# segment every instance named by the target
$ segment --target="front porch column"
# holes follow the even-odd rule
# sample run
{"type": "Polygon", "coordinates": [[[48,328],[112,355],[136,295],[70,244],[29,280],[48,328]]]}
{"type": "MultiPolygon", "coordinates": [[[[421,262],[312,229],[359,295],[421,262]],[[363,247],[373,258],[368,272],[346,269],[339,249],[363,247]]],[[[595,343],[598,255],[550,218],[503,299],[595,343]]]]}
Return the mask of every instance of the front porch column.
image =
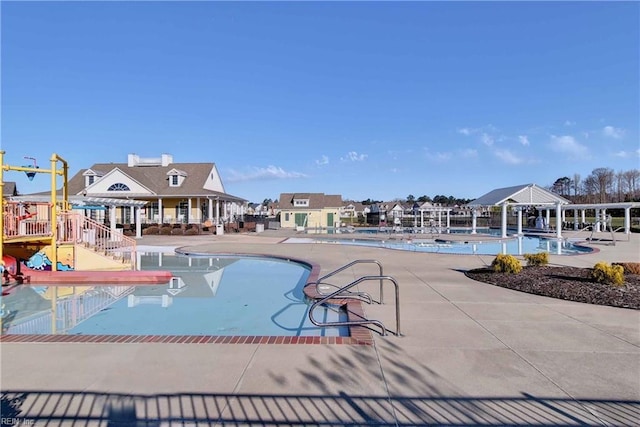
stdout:
{"type": "Polygon", "coordinates": [[[130,216],[130,221],[135,221],[136,223],[139,222],[136,216],[136,207],[134,206],[132,206],[128,209],[130,209],[130,213],[129,218],[130,216]]]}
{"type": "Polygon", "coordinates": [[[509,204],[505,203],[502,205],[501,220],[501,236],[504,238],[508,237],[507,236],[507,211],[508,205],[509,204]]]}
{"type": "Polygon", "coordinates": [[[561,236],[562,228],[562,220],[561,203],[558,202],[556,205],[556,237],[561,240],[562,234],[561,236]]]}
{"type": "Polygon", "coordinates": [[[189,223],[191,222],[192,210],[192,198],[189,197],[188,200],[188,205],[186,217],[184,222],[189,223]]]}
{"type": "Polygon", "coordinates": [[[142,237],[141,226],[141,207],[136,207],[134,208],[135,216],[136,232],[135,237],[138,239],[142,237]]]}
{"type": "Polygon", "coordinates": [[[159,198],[158,201],[158,214],[159,218],[158,222],[161,227],[164,222],[163,207],[162,203],[162,199],[159,198]]]}
{"type": "Polygon", "coordinates": [[[442,227],[442,214],[441,210],[438,210],[438,232],[441,233],[442,227]]]}
{"type": "Polygon", "coordinates": [[[517,209],[517,234],[518,236],[522,235],[523,231],[522,230],[523,225],[522,216],[522,209],[523,208],[519,207],[517,209]]]}
{"type": "Polygon", "coordinates": [[[423,228],[424,228],[424,212],[421,208],[420,213],[420,227],[423,228]]]}
{"type": "Polygon", "coordinates": [[[216,224],[219,224],[220,222],[220,203],[219,199],[216,199],[216,224]]]}
{"type": "Polygon", "coordinates": [[[116,227],[116,206],[114,205],[115,206],[110,206],[109,212],[110,220],[110,227],[111,235],[115,237],[116,227]]]}
{"type": "Polygon", "coordinates": [[[206,218],[210,221],[212,221],[214,216],[213,213],[213,203],[212,199],[208,198],[207,200],[207,204],[208,214],[207,212],[208,218],[206,218]]]}
{"type": "Polygon", "coordinates": [[[477,232],[477,212],[475,206],[472,210],[472,227],[471,234],[476,234],[477,232]]]}

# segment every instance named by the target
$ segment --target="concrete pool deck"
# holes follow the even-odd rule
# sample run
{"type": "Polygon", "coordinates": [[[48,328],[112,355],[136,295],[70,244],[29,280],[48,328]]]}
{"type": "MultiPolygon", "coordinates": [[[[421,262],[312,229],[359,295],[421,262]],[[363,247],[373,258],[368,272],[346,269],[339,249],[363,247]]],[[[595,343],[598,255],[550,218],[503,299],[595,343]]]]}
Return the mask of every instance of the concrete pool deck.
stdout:
{"type": "MultiPolygon", "coordinates": [[[[639,425],[640,415],[640,311],[575,303],[516,292],[467,279],[462,270],[488,265],[494,256],[416,253],[360,246],[321,244],[278,244],[293,232],[268,230],[263,233],[191,236],[145,236],[137,242],[141,248],[187,248],[192,252],[257,253],[305,259],[320,264],[322,275],[356,259],[377,259],[400,284],[402,336],[380,336],[375,332],[372,346],[340,345],[97,343],[1,343],[1,359],[2,417],[33,425],[227,425],[608,425],[639,425]]],[[[629,241],[593,243],[596,253],[572,256],[550,255],[552,264],[592,267],[597,261],[640,261],[640,235],[631,235],[629,241]]],[[[390,287],[385,292],[385,305],[364,305],[367,316],[383,321],[392,331],[395,326],[393,295],[390,287]]],[[[368,265],[360,265],[346,272],[345,280],[376,273],[368,265]]],[[[361,288],[377,295],[376,286],[365,284],[361,288]]]]}

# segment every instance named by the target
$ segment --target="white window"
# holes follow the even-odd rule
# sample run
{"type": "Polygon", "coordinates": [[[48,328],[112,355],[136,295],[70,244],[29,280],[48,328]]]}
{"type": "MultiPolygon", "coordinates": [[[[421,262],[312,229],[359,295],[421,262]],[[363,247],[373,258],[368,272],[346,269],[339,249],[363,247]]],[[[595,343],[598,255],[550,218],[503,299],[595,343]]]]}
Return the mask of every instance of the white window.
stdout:
{"type": "Polygon", "coordinates": [[[309,206],[309,200],[307,199],[294,199],[294,206],[299,207],[306,206],[304,207],[309,206]]]}
{"type": "Polygon", "coordinates": [[[120,183],[115,183],[108,188],[107,191],[130,191],[130,189],[126,184],[120,183]]]}
{"type": "Polygon", "coordinates": [[[175,187],[175,186],[179,186],[179,176],[177,175],[171,175],[170,178],[170,186],[175,187]]]}

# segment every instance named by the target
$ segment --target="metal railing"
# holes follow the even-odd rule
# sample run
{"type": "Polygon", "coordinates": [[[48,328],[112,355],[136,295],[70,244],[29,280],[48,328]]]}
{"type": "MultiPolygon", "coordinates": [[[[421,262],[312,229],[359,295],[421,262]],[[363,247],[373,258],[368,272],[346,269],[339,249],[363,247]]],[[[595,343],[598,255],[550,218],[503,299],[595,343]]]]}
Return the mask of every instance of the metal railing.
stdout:
{"type": "Polygon", "coordinates": [[[379,327],[383,336],[387,335],[387,330],[383,323],[378,320],[366,319],[351,321],[321,322],[317,321],[313,316],[313,311],[319,306],[330,302],[330,300],[340,298],[344,292],[362,282],[372,280],[387,280],[392,282],[395,287],[396,311],[396,329],[395,336],[401,336],[400,325],[399,287],[395,279],[390,276],[364,276],[335,291],[331,294],[313,303],[309,310],[309,319],[314,325],[322,327],[333,326],[353,326],[369,324],[373,324],[379,327]]]}
{"type": "Polygon", "coordinates": [[[362,282],[376,280],[380,282],[380,287],[379,304],[383,304],[383,285],[385,281],[390,281],[395,287],[396,336],[401,336],[400,322],[399,287],[397,282],[393,277],[384,275],[382,264],[376,260],[356,260],[335,270],[320,278],[314,283],[319,294],[324,296],[313,303],[309,309],[309,319],[314,325],[322,327],[335,326],[348,326],[365,325],[370,324],[379,327],[383,336],[387,334],[387,329],[381,321],[369,319],[328,322],[319,322],[314,318],[313,313],[316,308],[322,305],[331,304],[333,299],[356,298],[362,298],[367,299],[370,305],[373,301],[369,294],[364,292],[351,292],[350,289],[362,282]],[[338,286],[324,282],[328,278],[353,266],[361,263],[370,263],[378,265],[380,274],[361,277],[344,286],[338,286]],[[321,284],[327,284],[335,288],[335,291],[327,295],[322,294],[317,288],[321,284]]]}
{"type": "MultiPolygon", "coordinates": [[[[372,264],[377,264],[379,269],[379,275],[383,277],[383,266],[379,261],[370,259],[362,259],[353,261],[329,273],[313,282],[316,286],[316,291],[321,295],[323,295],[319,288],[321,285],[330,286],[337,289],[341,287],[324,281],[329,278],[357,264],[367,263],[372,264]]],[[[371,303],[372,300],[370,295],[364,292],[350,292],[342,296],[346,298],[355,298],[364,297],[371,303]]],[[[380,280],[380,303],[383,304],[383,281],[380,280]]]]}

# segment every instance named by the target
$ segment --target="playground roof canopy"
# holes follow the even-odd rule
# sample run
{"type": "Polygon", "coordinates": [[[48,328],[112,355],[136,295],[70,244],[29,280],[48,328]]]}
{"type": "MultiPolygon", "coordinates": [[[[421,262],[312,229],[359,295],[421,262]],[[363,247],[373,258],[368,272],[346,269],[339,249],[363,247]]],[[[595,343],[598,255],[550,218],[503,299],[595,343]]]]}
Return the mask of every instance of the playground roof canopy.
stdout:
{"type": "Polygon", "coordinates": [[[506,203],[510,204],[529,205],[535,206],[542,205],[569,204],[570,201],[556,194],[534,184],[527,184],[510,187],[495,189],[476,199],[467,205],[472,207],[487,206],[498,206],[506,203]]]}

